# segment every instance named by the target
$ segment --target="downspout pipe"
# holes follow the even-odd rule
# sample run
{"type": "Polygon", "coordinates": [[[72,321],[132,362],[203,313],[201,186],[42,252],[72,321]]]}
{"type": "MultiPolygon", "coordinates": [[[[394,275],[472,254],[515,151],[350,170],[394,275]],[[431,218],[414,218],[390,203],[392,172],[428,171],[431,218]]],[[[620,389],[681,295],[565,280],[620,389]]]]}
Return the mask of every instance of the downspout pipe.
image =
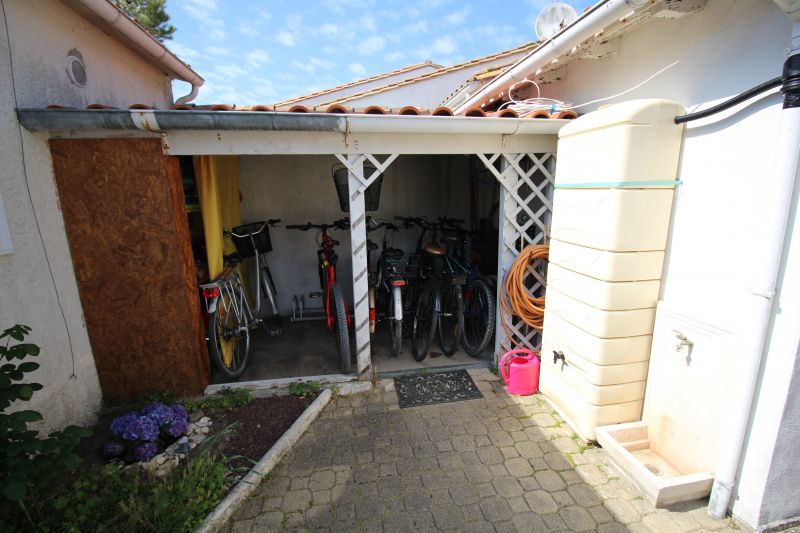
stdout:
{"type": "Polygon", "coordinates": [[[800,154],[800,3],[796,0],[775,0],[794,20],[791,51],[784,64],[782,92],[784,99],[773,170],[762,183],[764,209],[759,211],[759,223],[750,242],[759,248],[753,256],[763,258],[752,265],[751,286],[740,309],[744,312],[741,317],[748,333],[740,339],[742,358],[740,380],[737,384],[738,409],[729,423],[728,432],[721,441],[723,445],[718,461],[707,512],[714,519],[724,519],[729,507],[751,414],[758,376],[765,350],[765,343],[776,292],[780,265],[790,214],[790,205],[797,174],[800,154]]]}
{"type": "Polygon", "coordinates": [[[652,4],[650,0],[604,0],[595,5],[576,20],[539,46],[527,56],[496,79],[481,89],[454,110],[454,114],[458,115],[462,114],[472,107],[485,103],[501,92],[506,90],[516,83],[535,73],[607,27],[632,13],[639,7],[652,4]]]}
{"type": "Polygon", "coordinates": [[[101,19],[127,39],[134,43],[157,63],[170,72],[180,80],[190,83],[192,87],[190,93],[176,100],[175,104],[183,104],[191,101],[196,97],[199,89],[204,83],[204,79],[179,59],[160,42],[143,28],[128,17],[118,8],[106,0],[71,0],[66,3],[78,4],[101,19]]]}

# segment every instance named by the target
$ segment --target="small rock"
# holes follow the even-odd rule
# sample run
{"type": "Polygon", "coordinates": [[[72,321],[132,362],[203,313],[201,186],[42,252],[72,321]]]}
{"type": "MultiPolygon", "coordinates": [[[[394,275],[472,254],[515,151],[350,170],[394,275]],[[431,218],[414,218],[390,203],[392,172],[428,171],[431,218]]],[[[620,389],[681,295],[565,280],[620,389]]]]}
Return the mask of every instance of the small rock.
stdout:
{"type": "Polygon", "coordinates": [[[199,409],[194,411],[189,415],[189,421],[191,422],[195,422],[200,419],[205,417],[205,415],[203,411],[199,409]]]}
{"type": "Polygon", "coordinates": [[[201,430],[203,434],[207,434],[210,430],[210,428],[208,427],[202,427],[201,430]]]}
{"type": "Polygon", "coordinates": [[[179,444],[184,444],[188,442],[188,438],[187,436],[183,436],[176,442],[179,444]]]}
{"type": "Polygon", "coordinates": [[[167,458],[165,454],[160,454],[154,458],[155,462],[159,465],[163,465],[166,462],[167,458]]]}

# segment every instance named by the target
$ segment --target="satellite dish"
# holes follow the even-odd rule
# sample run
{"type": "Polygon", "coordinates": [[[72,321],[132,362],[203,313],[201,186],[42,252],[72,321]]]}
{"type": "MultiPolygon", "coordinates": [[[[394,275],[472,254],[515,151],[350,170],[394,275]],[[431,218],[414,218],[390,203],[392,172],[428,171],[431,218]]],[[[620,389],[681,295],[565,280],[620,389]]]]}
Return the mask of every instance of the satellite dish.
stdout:
{"type": "Polygon", "coordinates": [[[576,20],[578,16],[574,8],[568,4],[561,2],[556,2],[545,7],[538,16],[535,23],[535,29],[538,39],[542,41],[549,39],[562,29],[576,20]]]}

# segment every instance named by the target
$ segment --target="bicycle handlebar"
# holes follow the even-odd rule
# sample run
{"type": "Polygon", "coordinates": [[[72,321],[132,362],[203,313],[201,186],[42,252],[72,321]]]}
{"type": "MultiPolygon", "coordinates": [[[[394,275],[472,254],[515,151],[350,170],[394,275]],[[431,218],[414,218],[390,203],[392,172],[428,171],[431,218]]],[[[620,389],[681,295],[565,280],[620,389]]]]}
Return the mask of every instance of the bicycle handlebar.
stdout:
{"type": "Polygon", "coordinates": [[[345,217],[328,224],[316,224],[309,222],[302,224],[287,225],[286,230],[295,229],[302,231],[307,231],[311,229],[318,229],[325,230],[333,228],[338,229],[349,229],[349,218],[345,217]]]}

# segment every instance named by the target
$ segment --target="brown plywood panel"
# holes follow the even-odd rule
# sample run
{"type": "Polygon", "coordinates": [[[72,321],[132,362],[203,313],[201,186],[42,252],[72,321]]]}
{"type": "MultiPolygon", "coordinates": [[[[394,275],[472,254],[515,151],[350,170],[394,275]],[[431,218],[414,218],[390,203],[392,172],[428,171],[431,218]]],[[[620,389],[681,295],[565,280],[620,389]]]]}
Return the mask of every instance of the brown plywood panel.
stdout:
{"type": "Polygon", "coordinates": [[[169,390],[182,394],[199,394],[209,382],[210,372],[204,339],[178,161],[162,154],[160,141],[156,139],[52,140],[50,144],[57,186],[85,318],[104,395],[111,401],[127,401],[147,393],[169,390]]]}

